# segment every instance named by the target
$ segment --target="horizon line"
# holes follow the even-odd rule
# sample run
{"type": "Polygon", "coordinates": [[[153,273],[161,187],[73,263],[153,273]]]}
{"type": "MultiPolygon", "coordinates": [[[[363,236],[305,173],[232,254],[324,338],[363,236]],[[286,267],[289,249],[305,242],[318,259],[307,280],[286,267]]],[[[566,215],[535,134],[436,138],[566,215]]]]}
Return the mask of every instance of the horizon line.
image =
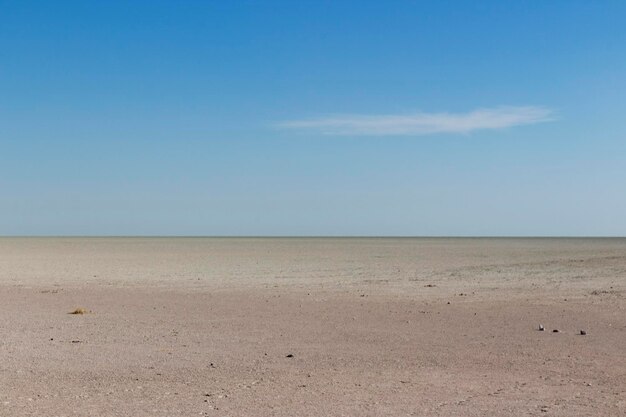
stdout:
{"type": "Polygon", "coordinates": [[[215,239],[496,239],[500,238],[505,239],[625,239],[626,235],[75,235],[0,235],[0,239],[15,238],[146,238],[215,239]]]}

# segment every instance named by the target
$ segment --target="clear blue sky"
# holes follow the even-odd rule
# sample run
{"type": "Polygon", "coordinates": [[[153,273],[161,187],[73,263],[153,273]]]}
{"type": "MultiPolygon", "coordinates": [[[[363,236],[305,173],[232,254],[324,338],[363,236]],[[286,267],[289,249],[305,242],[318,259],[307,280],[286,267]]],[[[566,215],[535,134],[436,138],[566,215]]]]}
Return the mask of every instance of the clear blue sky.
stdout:
{"type": "Polygon", "coordinates": [[[620,1],[310,1],[258,2],[230,1],[150,1],[126,2],[0,1],[0,235],[603,235],[626,235],[626,2],[620,1]]]}

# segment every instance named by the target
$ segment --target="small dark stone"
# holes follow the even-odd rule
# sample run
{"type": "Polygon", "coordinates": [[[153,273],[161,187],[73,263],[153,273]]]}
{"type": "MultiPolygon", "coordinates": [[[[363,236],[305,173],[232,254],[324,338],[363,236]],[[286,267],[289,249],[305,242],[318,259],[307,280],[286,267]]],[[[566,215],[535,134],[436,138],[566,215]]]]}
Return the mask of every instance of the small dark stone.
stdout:
{"type": "Polygon", "coordinates": [[[451,304],[448,300],[447,304],[450,305],[451,304]]]}
{"type": "Polygon", "coordinates": [[[559,330],[557,329],[555,329],[551,332],[555,333],[559,333],[559,330]]]}
{"type": "Polygon", "coordinates": [[[540,331],[544,331],[545,329],[543,325],[541,324],[540,323],[538,330],[540,331]]]}
{"type": "Polygon", "coordinates": [[[292,358],[295,356],[293,354],[289,354],[285,356],[288,358],[292,358]]]}
{"type": "Polygon", "coordinates": [[[580,330],[580,335],[586,335],[587,334],[585,330],[580,330]]]}

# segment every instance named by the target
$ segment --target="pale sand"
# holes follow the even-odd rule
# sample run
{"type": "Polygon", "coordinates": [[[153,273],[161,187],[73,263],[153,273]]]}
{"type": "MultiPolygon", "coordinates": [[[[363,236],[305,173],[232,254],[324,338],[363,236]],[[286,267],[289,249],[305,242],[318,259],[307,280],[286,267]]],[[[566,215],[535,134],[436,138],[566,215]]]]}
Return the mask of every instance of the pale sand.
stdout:
{"type": "Polygon", "coordinates": [[[30,239],[0,238],[0,416],[408,416],[626,416],[626,239],[314,239],[30,239]],[[93,311],[83,315],[66,314],[80,306],[93,311]],[[543,333],[535,329],[541,323],[547,328],[543,333]]]}

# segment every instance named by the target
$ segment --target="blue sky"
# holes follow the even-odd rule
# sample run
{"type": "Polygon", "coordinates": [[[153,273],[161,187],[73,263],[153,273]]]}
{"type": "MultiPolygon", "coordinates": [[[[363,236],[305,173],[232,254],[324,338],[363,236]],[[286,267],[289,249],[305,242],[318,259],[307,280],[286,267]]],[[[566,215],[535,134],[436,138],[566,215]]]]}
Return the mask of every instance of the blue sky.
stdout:
{"type": "Polygon", "coordinates": [[[626,235],[626,3],[621,1],[480,1],[383,2],[384,1],[214,2],[205,1],[65,2],[0,1],[0,235],[626,235]]]}

